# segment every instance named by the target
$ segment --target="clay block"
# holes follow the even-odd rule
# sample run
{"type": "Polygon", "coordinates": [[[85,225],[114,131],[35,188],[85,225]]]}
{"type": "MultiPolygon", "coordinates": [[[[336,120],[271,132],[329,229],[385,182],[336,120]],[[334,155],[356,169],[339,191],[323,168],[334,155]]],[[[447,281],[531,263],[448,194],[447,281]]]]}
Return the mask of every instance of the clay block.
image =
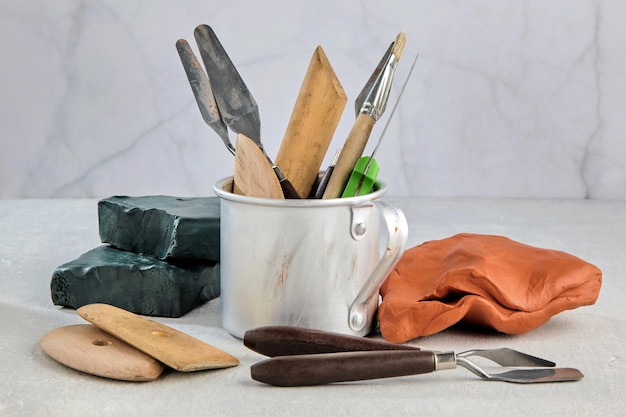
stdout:
{"type": "Polygon", "coordinates": [[[98,201],[99,232],[102,241],[121,249],[158,258],[162,260],[184,260],[219,261],[219,247],[220,208],[219,197],[181,198],[169,196],[146,196],[140,197],[114,196],[98,201]]]}
{"type": "Polygon", "coordinates": [[[220,295],[219,263],[174,265],[157,259],[121,250],[108,246],[101,246],[83,254],[78,258],[60,266],[54,271],[51,282],[51,296],[54,304],[75,309],[87,304],[102,303],[113,305],[138,314],[155,316],[180,317],[198,305],[220,295]]]}

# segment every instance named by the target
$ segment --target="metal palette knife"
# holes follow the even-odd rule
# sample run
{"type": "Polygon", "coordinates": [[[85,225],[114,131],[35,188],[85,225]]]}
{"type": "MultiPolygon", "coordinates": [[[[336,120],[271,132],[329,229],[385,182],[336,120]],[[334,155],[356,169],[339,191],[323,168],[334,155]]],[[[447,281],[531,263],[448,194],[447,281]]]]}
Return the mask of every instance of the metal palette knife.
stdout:
{"type": "Polygon", "coordinates": [[[194,29],[194,34],[206,72],[202,68],[189,45],[183,38],[176,42],[176,46],[185,70],[195,98],[205,122],[218,133],[224,143],[231,153],[235,154],[236,150],[229,139],[228,128],[238,134],[242,134],[257,144],[272,167],[279,181],[284,194],[286,198],[300,198],[290,182],[284,176],[279,167],[274,164],[266,153],[261,142],[260,127],[260,118],[258,105],[212,29],[207,25],[199,25],[194,29]]]}
{"type": "Polygon", "coordinates": [[[584,377],[579,370],[572,368],[556,368],[553,362],[507,348],[468,351],[463,353],[426,351],[410,345],[398,345],[385,342],[321,331],[287,326],[268,326],[247,331],[244,336],[244,345],[255,351],[271,358],[252,365],[250,374],[254,380],[276,386],[304,386],[414,375],[453,369],[459,364],[484,380],[529,384],[536,383],[576,381],[584,377]],[[504,368],[491,372],[470,359],[470,357],[482,357],[504,368]]]}

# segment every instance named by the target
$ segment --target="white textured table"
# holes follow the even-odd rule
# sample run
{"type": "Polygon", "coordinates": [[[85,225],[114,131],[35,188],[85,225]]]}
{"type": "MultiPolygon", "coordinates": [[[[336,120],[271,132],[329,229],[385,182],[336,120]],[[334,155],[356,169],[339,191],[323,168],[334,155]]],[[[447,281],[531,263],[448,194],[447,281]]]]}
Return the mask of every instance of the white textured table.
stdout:
{"type": "Polygon", "coordinates": [[[249,366],[263,357],[250,351],[220,328],[219,300],[215,300],[178,319],[156,319],[230,352],[241,358],[241,366],[232,369],[184,374],[169,372],[150,383],[119,382],[78,373],[50,359],[39,349],[38,340],[43,334],[58,327],[85,322],[72,310],[59,308],[51,304],[49,285],[52,272],[59,265],[100,244],[97,228],[97,200],[0,200],[0,278],[3,286],[0,295],[0,416],[43,416],[216,415],[296,416],[381,415],[560,415],[623,415],[626,409],[626,318],[626,201],[560,200],[418,199],[388,199],[403,208],[410,225],[409,246],[463,232],[500,234],[528,244],[566,251],[597,265],[604,273],[603,287],[596,305],[562,313],[543,326],[525,335],[511,336],[452,329],[414,342],[425,348],[460,351],[471,348],[511,347],[556,361],[559,366],[578,367],[586,376],[576,383],[523,385],[481,381],[462,368],[434,374],[340,385],[285,389],[261,385],[250,379],[249,366]]]}

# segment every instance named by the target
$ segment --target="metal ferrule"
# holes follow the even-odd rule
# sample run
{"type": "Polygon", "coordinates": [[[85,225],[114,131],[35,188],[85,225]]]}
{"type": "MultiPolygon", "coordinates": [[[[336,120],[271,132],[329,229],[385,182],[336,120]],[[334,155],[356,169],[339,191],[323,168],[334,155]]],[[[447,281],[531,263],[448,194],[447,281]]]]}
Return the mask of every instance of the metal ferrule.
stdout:
{"type": "Polygon", "coordinates": [[[455,369],[457,362],[455,353],[452,351],[446,352],[435,353],[435,371],[455,369]]]}
{"type": "Polygon", "coordinates": [[[358,113],[367,115],[371,117],[376,121],[381,117],[385,110],[389,95],[396,67],[399,61],[394,54],[390,54],[382,69],[378,74],[371,87],[364,97],[361,107],[358,111],[358,113]]]}

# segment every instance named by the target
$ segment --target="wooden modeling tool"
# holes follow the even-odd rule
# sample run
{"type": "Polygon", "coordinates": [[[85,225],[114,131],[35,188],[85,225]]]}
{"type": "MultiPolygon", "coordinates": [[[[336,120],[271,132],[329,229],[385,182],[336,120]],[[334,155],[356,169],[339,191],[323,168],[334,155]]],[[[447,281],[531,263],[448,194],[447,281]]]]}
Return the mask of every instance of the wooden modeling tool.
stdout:
{"type": "Polygon", "coordinates": [[[314,52],[301,87],[282,142],[275,161],[287,178],[289,178],[299,195],[305,198],[310,195],[314,183],[316,179],[322,163],[347,102],[347,97],[322,47],[318,46],[314,52]]]}
{"type": "Polygon", "coordinates": [[[39,343],[43,351],[62,364],[79,371],[107,378],[128,381],[150,381],[156,379],[164,369],[164,365],[152,357],[93,325],[87,324],[79,324],[59,328],[47,333],[41,338],[39,343]]]}
{"type": "Polygon", "coordinates": [[[111,334],[174,369],[182,372],[233,367],[239,365],[239,360],[233,356],[219,349],[182,332],[160,323],[155,322],[119,308],[104,304],[90,304],[79,308],[77,312],[83,318],[106,332],[111,334]]]}
{"type": "Polygon", "coordinates": [[[238,133],[236,141],[233,193],[253,197],[265,198],[284,199],[284,195],[279,181],[272,166],[256,143],[246,136],[238,133]]]}

